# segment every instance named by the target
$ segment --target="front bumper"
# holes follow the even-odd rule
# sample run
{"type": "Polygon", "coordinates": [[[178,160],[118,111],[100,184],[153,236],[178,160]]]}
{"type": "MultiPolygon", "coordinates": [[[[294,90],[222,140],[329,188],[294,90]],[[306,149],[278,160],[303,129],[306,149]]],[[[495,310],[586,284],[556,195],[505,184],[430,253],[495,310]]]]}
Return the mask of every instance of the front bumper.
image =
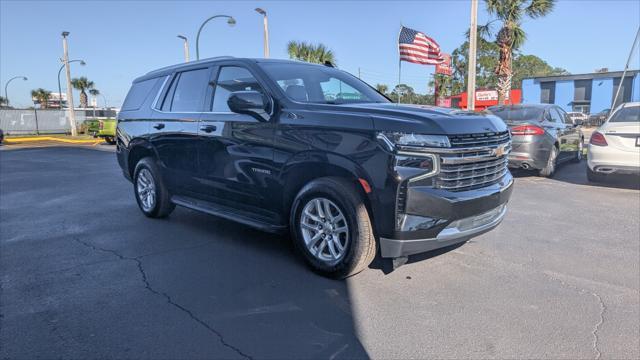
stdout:
{"type": "Polygon", "coordinates": [[[496,227],[500,224],[506,213],[506,203],[488,212],[479,215],[455,221],[444,229],[434,238],[406,240],[380,238],[380,245],[382,257],[388,257],[395,258],[429,251],[467,241],[472,238],[489,231],[496,227]]]}
{"type": "Polygon", "coordinates": [[[459,192],[452,192],[424,187],[410,188],[407,194],[407,212],[412,218],[412,224],[403,224],[403,231],[396,230],[392,238],[380,237],[380,243],[381,257],[401,257],[428,251],[466,241],[496,227],[501,222],[506,210],[506,205],[510,198],[513,187],[513,178],[508,172],[500,182],[481,189],[459,192]]]}

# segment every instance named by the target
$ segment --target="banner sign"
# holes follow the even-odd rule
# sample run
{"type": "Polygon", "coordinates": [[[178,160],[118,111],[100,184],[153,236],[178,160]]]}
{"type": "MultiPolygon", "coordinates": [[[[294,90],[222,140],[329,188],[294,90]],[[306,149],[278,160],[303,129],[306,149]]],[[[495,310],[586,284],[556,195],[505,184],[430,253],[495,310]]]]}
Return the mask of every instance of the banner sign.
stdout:
{"type": "MultiPolygon", "coordinates": [[[[476,91],[476,101],[497,101],[498,99],[498,92],[495,90],[483,90],[481,91],[476,91]]],[[[507,99],[509,98],[507,94],[507,99]]]]}
{"type": "Polygon", "coordinates": [[[441,63],[436,65],[436,70],[435,68],[436,74],[452,75],[451,56],[451,55],[444,53],[443,52],[442,56],[445,60],[441,63]]]}

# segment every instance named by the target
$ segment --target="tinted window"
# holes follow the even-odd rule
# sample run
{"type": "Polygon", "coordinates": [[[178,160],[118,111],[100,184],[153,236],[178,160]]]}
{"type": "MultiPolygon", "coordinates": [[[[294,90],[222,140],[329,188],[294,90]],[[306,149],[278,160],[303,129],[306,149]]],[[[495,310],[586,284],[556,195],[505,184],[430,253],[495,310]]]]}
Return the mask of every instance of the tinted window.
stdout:
{"type": "Polygon", "coordinates": [[[556,123],[564,123],[564,121],[563,117],[560,112],[557,108],[551,108],[549,112],[551,116],[552,121],[556,123]]]}
{"type": "Polygon", "coordinates": [[[122,106],[122,111],[138,110],[142,105],[149,95],[154,86],[160,78],[155,78],[147,80],[134,83],[128,93],[122,106]]]}
{"type": "Polygon", "coordinates": [[[216,84],[214,94],[212,107],[211,108],[213,112],[231,112],[227,104],[227,101],[231,93],[235,91],[245,91],[250,90],[263,92],[261,87],[253,75],[246,68],[232,66],[221,67],[216,84]]]}
{"type": "Polygon", "coordinates": [[[163,101],[161,109],[163,111],[169,112],[171,109],[171,100],[172,100],[179,77],[179,75],[176,75],[172,81],[168,91],[166,93],[164,97],[165,100],[163,101]]]}
{"type": "MultiPolygon", "coordinates": [[[[201,111],[204,97],[209,78],[209,69],[205,68],[204,69],[200,69],[181,72],[178,78],[173,82],[177,82],[173,91],[173,95],[170,106],[170,112],[197,112],[201,111]]],[[[165,108],[165,104],[163,104],[163,111],[165,108]]],[[[166,99],[170,99],[168,95],[166,99]]]]}
{"type": "Polygon", "coordinates": [[[621,109],[614,114],[608,122],[640,122],[640,106],[634,106],[632,107],[626,107],[621,109]]]}
{"type": "Polygon", "coordinates": [[[506,122],[538,121],[541,121],[542,115],[545,109],[538,107],[527,107],[517,106],[513,107],[509,106],[497,106],[489,108],[490,112],[504,120],[506,122]]]}
{"type": "Polygon", "coordinates": [[[331,104],[374,102],[390,102],[386,98],[365,83],[348,73],[329,67],[305,64],[261,63],[260,65],[267,73],[283,90],[288,98],[300,102],[331,104]]]}

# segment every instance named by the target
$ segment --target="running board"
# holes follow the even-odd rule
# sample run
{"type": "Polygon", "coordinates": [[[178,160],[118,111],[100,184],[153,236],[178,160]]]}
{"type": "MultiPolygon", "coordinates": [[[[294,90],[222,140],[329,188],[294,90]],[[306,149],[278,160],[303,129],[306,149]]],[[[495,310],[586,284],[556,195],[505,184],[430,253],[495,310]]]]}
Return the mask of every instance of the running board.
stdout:
{"type": "Polygon", "coordinates": [[[251,213],[226,206],[196,199],[184,196],[172,196],[171,200],[174,204],[212,215],[236,222],[267,232],[274,233],[283,233],[288,227],[284,225],[274,224],[269,218],[252,214],[251,213]]]}

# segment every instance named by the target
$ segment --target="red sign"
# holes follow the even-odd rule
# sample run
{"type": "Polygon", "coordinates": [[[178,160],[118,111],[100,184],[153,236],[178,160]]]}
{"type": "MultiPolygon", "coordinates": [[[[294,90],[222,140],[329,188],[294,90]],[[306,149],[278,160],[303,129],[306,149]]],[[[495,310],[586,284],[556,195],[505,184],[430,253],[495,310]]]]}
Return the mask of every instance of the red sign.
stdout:
{"type": "Polygon", "coordinates": [[[444,59],[444,60],[441,64],[437,64],[435,70],[436,74],[440,74],[451,75],[452,73],[451,59],[451,55],[444,53],[442,55],[444,59]]]}

